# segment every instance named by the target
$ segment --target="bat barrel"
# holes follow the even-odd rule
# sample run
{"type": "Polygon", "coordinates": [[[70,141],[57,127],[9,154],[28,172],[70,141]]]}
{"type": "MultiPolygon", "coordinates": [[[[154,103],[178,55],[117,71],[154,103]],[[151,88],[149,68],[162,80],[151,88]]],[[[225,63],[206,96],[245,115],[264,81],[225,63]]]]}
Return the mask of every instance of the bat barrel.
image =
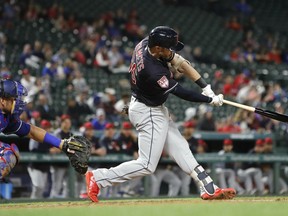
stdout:
{"type": "Polygon", "coordinates": [[[255,111],[255,113],[257,113],[263,116],[273,119],[283,122],[288,122],[288,116],[286,115],[271,111],[267,110],[259,109],[261,108],[256,108],[255,111]]]}

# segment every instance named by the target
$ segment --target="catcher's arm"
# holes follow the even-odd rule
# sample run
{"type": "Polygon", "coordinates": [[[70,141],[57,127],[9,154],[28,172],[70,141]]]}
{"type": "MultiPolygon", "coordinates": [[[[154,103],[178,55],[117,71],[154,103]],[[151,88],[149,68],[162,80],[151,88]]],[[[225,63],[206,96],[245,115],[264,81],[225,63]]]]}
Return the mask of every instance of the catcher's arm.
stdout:
{"type": "Polygon", "coordinates": [[[41,143],[48,144],[49,144],[58,148],[62,150],[68,157],[71,163],[75,170],[81,174],[85,174],[88,168],[88,161],[91,153],[91,149],[92,145],[87,139],[81,136],[73,136],[67,139],[62,140],[54,136],[42,129],[36,126],[32,125],[31,124],[30,131],[28,134],[28,137],[37,141],[41,143]]]}
{"type": "Polygon", "coordinates": [[[56,147],[62,149],[63,144],[63,140],[60,139],[50,134],[41,128],[34,125],[30,125],[30,130],[27,136],[32,139],[35,140],[40,143],[46,143],[56,147]]]}
{"type": "Polygon", "coordinates": [[[202,94],[204,94],[206,96],[212,97],[216,94],[212,91],[211,86],[212,85],[208,85],[198,72],[192,67],[189,61],[184,58],[180,55],[176,53],[174,56],[174,57],[171,62],[170,62],[172,66],[177,72],[182,73],[192,80],[193,81],[202,88],[202,94]]]}

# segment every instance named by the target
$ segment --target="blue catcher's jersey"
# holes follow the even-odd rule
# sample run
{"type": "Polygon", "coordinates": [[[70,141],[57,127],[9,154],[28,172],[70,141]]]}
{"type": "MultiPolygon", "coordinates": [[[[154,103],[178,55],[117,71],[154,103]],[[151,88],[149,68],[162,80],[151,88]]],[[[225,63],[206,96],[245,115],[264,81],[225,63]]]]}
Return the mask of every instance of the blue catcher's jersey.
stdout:
{"type": "Polygon", "coordinates": [[[14,115],[7,114],[3,114],[0,109],[0,132],[1,132],[5,134],[15,134],[19,136],[26,136],[30,131],[30,125],[20,120],[18,116],[14,115]]]}
{"type": "Polygon", "coordinates": [[[148,50],[148,37],[144,39],[136,46],[133,54],[129,71],[130,73],[130,79],[131,85],[132,95],[140,101],[148,106],[158,106],[163,104],[167,100],[169,93],[176,87],[178,83],[173,78],[173,76],[168,67],[167,62],[157,59],[150,54],[148,50]]]}

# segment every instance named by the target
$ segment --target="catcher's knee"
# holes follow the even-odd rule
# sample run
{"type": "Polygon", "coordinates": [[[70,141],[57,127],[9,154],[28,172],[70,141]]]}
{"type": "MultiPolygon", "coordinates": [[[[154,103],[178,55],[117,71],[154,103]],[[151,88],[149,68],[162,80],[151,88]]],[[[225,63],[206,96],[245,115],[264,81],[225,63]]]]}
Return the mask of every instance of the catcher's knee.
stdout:
{"type": "Polygon", "coordinates": [[[0,179],[1,179],[8,175],[18,162],[19,158],[19,151],[16,145],[14,144],[9,145],[9,144],[4,143],[0,143],[0,179]]]}

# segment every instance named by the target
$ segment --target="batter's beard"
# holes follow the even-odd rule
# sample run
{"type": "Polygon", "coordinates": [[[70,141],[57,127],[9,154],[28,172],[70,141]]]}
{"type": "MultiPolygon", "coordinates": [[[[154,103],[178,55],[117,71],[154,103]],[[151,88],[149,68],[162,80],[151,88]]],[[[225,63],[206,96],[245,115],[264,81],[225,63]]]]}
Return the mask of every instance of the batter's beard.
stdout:
{"type": "Polygon", "coordinates": [[[176,52],[171,51],[171,54],[168,58],[160,57],[160,60],[165,62],[169,62],[173,60],[175,53],[176,52]]]}

